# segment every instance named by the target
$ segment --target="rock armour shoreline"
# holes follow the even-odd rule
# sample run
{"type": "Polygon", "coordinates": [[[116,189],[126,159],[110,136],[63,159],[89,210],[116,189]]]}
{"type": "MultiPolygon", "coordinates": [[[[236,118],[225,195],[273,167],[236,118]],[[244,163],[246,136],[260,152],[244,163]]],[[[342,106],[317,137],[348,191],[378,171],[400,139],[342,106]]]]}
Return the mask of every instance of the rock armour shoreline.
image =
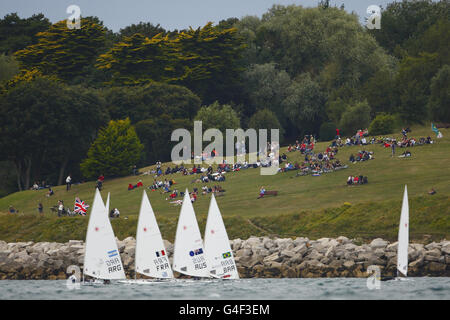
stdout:
{"type": "MultiPolygon", "coordinates": [[[[237,239],[229,241],[235,257],[237,267],[241,278],[296,278],[333,277],[368,277],[367,268],[372,265],[380,266],[381,276],[396,276],[397,242],[391,243],[379,238],[375,239],[367,244],[358,245],[348,238],[342,236],[337,238],[324,238],[313,240],[301,237],[285,238],[251,237],[245,240],[237,239]]],[[[84,242],[80,240],[71,240],[65,243],[45,242],[27,242],[7,243],[0,240],[0,279],[23,279],[32,280],[51,279],[68,279],[67,268],[72,265],[79,266],[82,271],[85,249],[84,242]]],[[[443,240],[439,242],[433,242],[428,244],[410,243],[408,253],[409,259],[408,276],[435,276],[450,277],[450,241],[443,240]]],[[[118,246],[126,274],[128,278],[134,278],[134,259],[136,242],[134,238],[129,237],[121,241],[117,240],[118,246]]],[[[171,263],[172,262],[173,244],[164,239],[165,246],[171,263]]],[[[176,277],[180,275],[175,273],[176,277]]]]}

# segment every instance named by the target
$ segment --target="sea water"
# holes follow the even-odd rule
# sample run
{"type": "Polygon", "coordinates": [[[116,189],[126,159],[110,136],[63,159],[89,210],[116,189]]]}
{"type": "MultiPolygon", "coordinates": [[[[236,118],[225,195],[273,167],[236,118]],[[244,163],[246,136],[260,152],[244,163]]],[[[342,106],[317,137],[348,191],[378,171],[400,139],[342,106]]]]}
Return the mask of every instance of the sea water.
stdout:
{"type": "Polygon", "coordinates": [[[109,300],[113,299],[130,300],[265,300],[322,300],[335,299],[344,300],[359,299],[376,300],[393,299],[407,300],[416,299],[429,299],[450,300],[450,278],[438,277],[440,278],[421,277],[419,278],[409,278],[405,281],[381,281],[378,288],[368,284],[368,279],[362,278],[325,278],[303,279],[252,279],[205,281],[184,281],[138,284],[127,284],[116,282],[106,285],[84,286],[74,286],[64,280],[0,280],[0,299],[20,299],[69,300],[73,299],[90,300],[109,300]]]}

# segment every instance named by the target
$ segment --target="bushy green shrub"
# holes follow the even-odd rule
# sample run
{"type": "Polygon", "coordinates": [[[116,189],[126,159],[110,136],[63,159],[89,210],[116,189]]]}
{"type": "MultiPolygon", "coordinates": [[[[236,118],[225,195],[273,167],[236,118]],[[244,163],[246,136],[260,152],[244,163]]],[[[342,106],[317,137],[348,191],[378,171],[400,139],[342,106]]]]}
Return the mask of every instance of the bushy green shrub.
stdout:
{"type": "Polygon", "coordinates": [[[395,119],[394,115],[382,113],[382,114],[377,115],[371,123],[369,127],[369,131],[370,135],[380,135],[392,133],[394,129],[395,125],[395,119]]]}

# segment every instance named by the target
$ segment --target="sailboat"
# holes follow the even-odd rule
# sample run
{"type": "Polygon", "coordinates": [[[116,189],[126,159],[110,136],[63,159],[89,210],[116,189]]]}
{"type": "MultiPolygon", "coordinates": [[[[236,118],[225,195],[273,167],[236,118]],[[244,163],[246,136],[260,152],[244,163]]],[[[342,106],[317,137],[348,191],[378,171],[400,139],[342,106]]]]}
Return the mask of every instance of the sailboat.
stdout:
{"type": "Polygon", "coordinates": [[[209,268],[210,275],[215,278],[230,279],[239,279],[239,276],[234,259],[232,250],[230,246],[229,240],[221,214],[214,196],[212,193],[204,236],[206,261],[209,268]]]}
{"type": "Polygon", "coordinates": [[[156,219],[155,215],[145,190],[143,192],[136,235],[135,271],[137,273],[155,278],[156,279],[127,280],[119,282],[126,283],[132,283],[143,284],[148,283],[161,282],[164,280],[173,278],[173,274],[170,265],[167,253],[156,219]]]}
{"type": "Polygon", "coordinates": [[[408,199],[407,186],[405,185],[401,214],[399,227],[398,240],[397,265],[397,279],[407,278],[408,264],[408,256],[409,234],[409,208],[408,199]]]}
{"type": "MultiPolygon", "coordinates": [[[[97,280],[103,280],[124,279],[126,278],[116,241],[114,234],[108,215],[107,208],[104,204],[98,189],[96,189],[94,200],[90,216],[86,237],[86,242],[83,273],[83,281],[85,275],[91,276],[97,280]]],[[[108,194],[107,206],[109,207],[109,196],[108,194]]]]}
{"type": "Polygon", "coordinates": [[[206,260],[202,239],[195,214],[189,195],[190,194],[186,188],[177,227],[174,246],[173,266],[173,270],[188,276],[197,277],[210,277],[210,275],[206,260]]]}
{"type": "Polygon", "coordinates": [[[389,276],[385,277],[381,277],[381,281],[400,280],[406,280],[408,268],[408,257],[409,235],[409,208],[408,201],[407,186],[405,185],[399,227],[397,247],[397,277],[389,276]]]}

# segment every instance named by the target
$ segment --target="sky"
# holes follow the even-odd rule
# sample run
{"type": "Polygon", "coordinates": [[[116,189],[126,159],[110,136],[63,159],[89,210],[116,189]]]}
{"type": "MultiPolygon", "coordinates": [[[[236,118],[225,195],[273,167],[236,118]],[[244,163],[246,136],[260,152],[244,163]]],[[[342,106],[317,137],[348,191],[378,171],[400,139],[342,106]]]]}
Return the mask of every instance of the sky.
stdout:
{"type": "MultiPolygon", "coordinates": [[[[247,15],[255,15],[260,17],[274,4],[288,5],[292,4],[301,5],[305,7],[316,7],[319,0],[0,0],[0,17],[4,17],[7,13],[17,12],[22,19],[37,13],[42,13],[53,23],[68,18],[70,14],[66,13],[68,5],[76,5],[80,7],[82,16],[96,16],[103,21],[104,25],[115,32],[129,25],[141,22],[150,22],[155,25],[159,24],[167,30],[182,29],[190,27],[196,28],[204,25],[210,21],[217,23],[221,20],[232,17],[241,18],[247,15]]],[[[348,12],[356,11],[362,23],[367,15],[366,10],[369,5],[380,5],[384,7],[395,0],[331,0],[330,4],[340,7],[342,3],[348,12]]]]}

